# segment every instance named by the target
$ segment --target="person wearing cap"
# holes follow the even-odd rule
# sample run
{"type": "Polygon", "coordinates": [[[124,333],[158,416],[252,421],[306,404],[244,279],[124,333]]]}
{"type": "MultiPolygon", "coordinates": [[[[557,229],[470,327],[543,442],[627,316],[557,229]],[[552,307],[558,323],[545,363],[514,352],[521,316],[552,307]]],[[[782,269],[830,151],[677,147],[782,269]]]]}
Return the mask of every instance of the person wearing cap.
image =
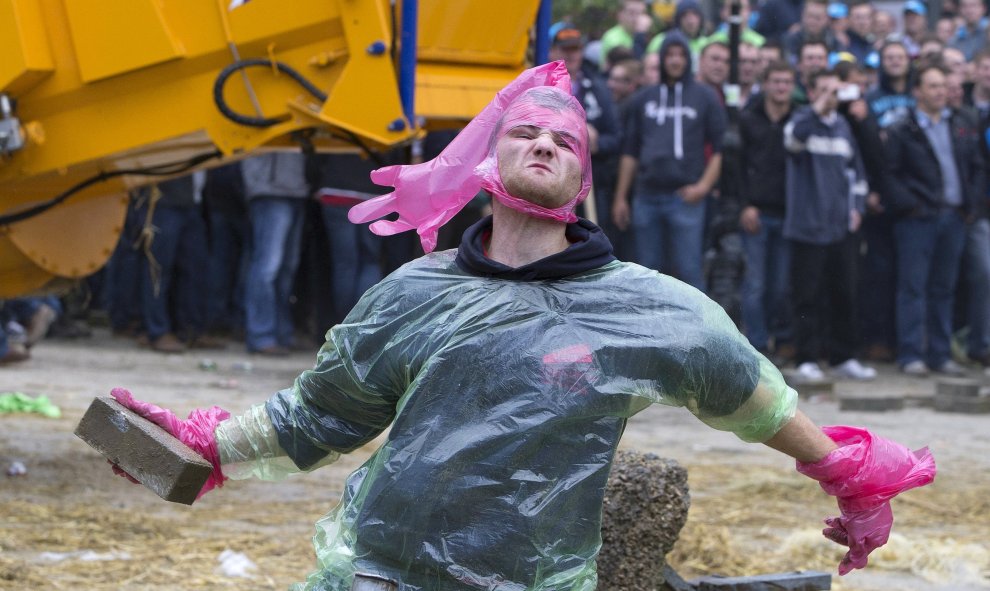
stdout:
{"type": "Polygon", "coordinates": [[[911,58],[914,59],[919,55],[921,47],[921,41],[928,31],[927,12],[927,8],[925,4],[918,0],[909,0],[905,2],[903,10],[903,30],[904,34],[902,40],[911,58]]]}
{"type": "Polygon", "coordinates": [[[987,28],[990,23],[986,16],[986,6],[983,0],[959,0],[959,11],[963,19],[963,24],[959,27],[949,45],[962,51],[968,62],[986,45],[987,28]]]}
{"type": "Polygon", "coordinates": [[[619,255],[626,261],[632,256],[631,246],[625,247],[632,239],[612,224],[609,216],[621,142],[621,130],[615,106],[610,92],[595,68],[583,60],[583,36],[579,30],[567,23],[557,23],[551,29],[551,47],[549,56],[551,60],[561,60],[565,63],[571,82],[573,95],[578,99],[585,111],[589,136],[594,185],[594,205],[599,225],[616,247],[619,255]]]}
{"type": "Polygon", "coordinates": [[[626,47],[632,50],[635,58],[641,59],[646,49],[647,41],[647,33],[652,25],[652,21],[647,12],[647,3],[643,0],[623,0],[617,13],[617,24],[605,32],[602,36],[600,46],[601,54],[598,62],[604,70],[609,52],[616,47],[626,47]]]}
{"type": "Polygon", "coordinates": [[[235,417],[217,407],[195,410],[186,421],[119,388],[111,394],[124,406],[157,422],[210,460],[213,470],[206,492],[230,479],[278,478],[319,468],[389,432],[371,457],[348,477],[338,507],[318,522],[314,542],[319,569],[295,589],[310,591],[594,591],[597,587],[596,558],[602,543],[602,507],[610,468],[628,418],[656,403],[685,407],[709,425],[797,458],[796,468],[839,499],[841,516],[827,520],[823,535],[850,548],[839,567],[840,575],[866,566],[869,553],[886,542],[893,522],[890,498],[935,479],[935,461],[927,449],[916,452],[858,427],[819,428],[796,408],[797,395],[777,370],[748,344],[719,305],[675,279],[613,257],[607,240],[595,225],[575,216],[575,208],[590,192],[591,170],[586,124],[561,63],[529,69],[506,88],[433,161],[374,171],[373,180],[396,191],[355,206],[349,217],[385,234],[416,229],[428,254],[400,268],[364,294],[344,323],[332,327],[312,369],[301,373],[291,386],[235,417]],[[481,189],[493,194],[493,214],[466,230],[459,249],[433,253],[437,230],[481,189]]]}
{"type": "Polygon", "coordinates": [[[849,24],[849,8],[845,2],[837,1],[831,1],[827,7],[827,13],[829,20],[828,30],[835,42],[833,51],[843,51],[848,48],[849,42],[848,32],[849,24]]]}

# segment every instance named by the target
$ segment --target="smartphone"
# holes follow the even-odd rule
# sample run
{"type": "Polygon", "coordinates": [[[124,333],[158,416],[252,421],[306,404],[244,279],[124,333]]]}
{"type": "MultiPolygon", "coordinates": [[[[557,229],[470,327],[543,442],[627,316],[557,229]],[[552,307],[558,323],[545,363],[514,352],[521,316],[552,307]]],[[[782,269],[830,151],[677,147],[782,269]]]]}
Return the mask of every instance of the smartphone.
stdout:
{"type": "Polygon", "coordinates": [[[841,102],[851,102],[860,99],[860,89],[858,85],[854,84],[848,84],[839,88],[836,95],[838,100],[841,102]]]}

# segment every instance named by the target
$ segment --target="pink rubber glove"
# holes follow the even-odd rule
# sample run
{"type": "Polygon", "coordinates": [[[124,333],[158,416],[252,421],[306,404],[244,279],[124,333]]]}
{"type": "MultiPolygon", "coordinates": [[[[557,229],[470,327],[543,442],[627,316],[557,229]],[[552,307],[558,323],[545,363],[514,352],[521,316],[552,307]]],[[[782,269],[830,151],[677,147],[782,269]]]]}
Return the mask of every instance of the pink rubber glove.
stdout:
{"type": "Polygon", "coordinates": [[[424,252],[432,252],[436,246],[438,229],[457,214],[480,190],[481,184],[474,168],[488,156],[491,136],[502,114],[515,98],[528,89],[540,86],[555,86],[570,93],[570,79],[563,61],[556,61],[529,69],[500,91],[494,98],[454,139],[435,159],[420,164],[383,167],[371,173],[371,180],[379,185],[395,187],[393,192],[351,207],[348,216],[352,223],[364,223],[395,213],[400,214],[396,221],[380,220],[370,225],[370,230],[379,235],[389,235],[415,229],[419,235],[424,252]]]}
{"type": "MultiPolygon", "coordinates": [[[[181,420],[171,411],[153,404],[136,400],[130,392],[123,388],[114,388],[110,394],[118,403],[161,427],[189,447],[201,455],[214,466],[213,472],[198,494],[197,499],[212,489],[221,487],[226,479],[222,472],[214,432],[220,422],[230,417],[230,413],[216,406],[205,409],[192,410],[187,420],[181,420]]],[[[114,472],[134,481],[135,480],[114,465],[114,472]]]]}
{"type": "Polygon", "coordinates": [[[850,547],[838,568],[839,575],[844,575],[854,569],[866,567],[869,553],[887,542],[893,521],[889,500],[901,492],[928,484],[934,480],[936,469],[934,459],[927,448],[913,452],[900,444],[874,435],[864,429],[845,426],[823,427],[823,432],[841,446],[816,463],[796,462],[798,471],[818,481],[825,492],[837,498],[841,516],[826,519],[825,538],[850,547]]]}

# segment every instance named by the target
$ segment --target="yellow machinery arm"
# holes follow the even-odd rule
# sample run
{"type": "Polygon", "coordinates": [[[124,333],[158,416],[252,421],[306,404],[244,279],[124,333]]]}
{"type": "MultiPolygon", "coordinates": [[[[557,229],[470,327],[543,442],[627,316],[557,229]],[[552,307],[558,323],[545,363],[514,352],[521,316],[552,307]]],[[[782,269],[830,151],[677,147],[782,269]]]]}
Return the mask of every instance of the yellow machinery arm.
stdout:
{"type": "Polygon", "coordinates": [[[295,131],[312,130],[315,143],[381,149],[411,140],[418,128],[462,123],[480,111],[494,94],[525,67],[530,35],[541,0],[502,0],[498,3],[457,0],[419,1],[414,122],[404,110],[394,56],[398,50],[401,7],[386,0],[215,0],[0,0],[0,299],[49,288],[60,278],[79,278],[96,271],[108,259],[119,237],[130,188],[241,156],[260,147],[284,144],[295,131]]]}

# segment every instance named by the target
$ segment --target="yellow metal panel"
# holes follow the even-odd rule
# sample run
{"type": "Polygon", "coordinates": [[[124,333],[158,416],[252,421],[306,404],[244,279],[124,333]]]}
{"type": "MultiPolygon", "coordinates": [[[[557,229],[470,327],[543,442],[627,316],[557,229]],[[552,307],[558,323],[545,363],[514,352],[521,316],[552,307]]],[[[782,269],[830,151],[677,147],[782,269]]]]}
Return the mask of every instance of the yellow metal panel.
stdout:
{"type": "Polygon", "coordinates": [[[90,82],[182,57],[183,50],[169,29],[163,17],[160,0],[64,0],[82,81],[90,82]]]}
{"type": "Polygon", "coordinates": [[[420,2],[418,56],[421,61],[436,61],[487,65],[518,66],[523,63],[531,29],[539,6],[539,0],[501,0],[497,2],[487,2],[456,0],[424,0],[420,2]],[[456,22],[460,26],[450,26],[456,22]]]}
{"type": "Polygon", "coordinates": [[[417,69],[417,79],[415,99],[417,114],[428,119],[458,119],[465,122],[476,115],[490,102],[497,92],[518,75],[518,70],[501,68],[475,68],[455,67],[439,64],[420,64],[417,69]]]}
{"type": "Polygon", "coordinates": [[[96,272],[111,255],[122,230],[127,204],[126,194],[95,196],[81,196],[68,200],[44,214],[9,226],[7,230],[7,238],[36,265],[52,275],[73,278],[80,278],[96,272]]]}
{"type": "Polygon", "coordinates": [[[16,98],[29,90],[45,77],[51,74],[55,67],[49,47],[41,8],[36,0],[0,0],[0,92],[6,93],[16,98]]]}

